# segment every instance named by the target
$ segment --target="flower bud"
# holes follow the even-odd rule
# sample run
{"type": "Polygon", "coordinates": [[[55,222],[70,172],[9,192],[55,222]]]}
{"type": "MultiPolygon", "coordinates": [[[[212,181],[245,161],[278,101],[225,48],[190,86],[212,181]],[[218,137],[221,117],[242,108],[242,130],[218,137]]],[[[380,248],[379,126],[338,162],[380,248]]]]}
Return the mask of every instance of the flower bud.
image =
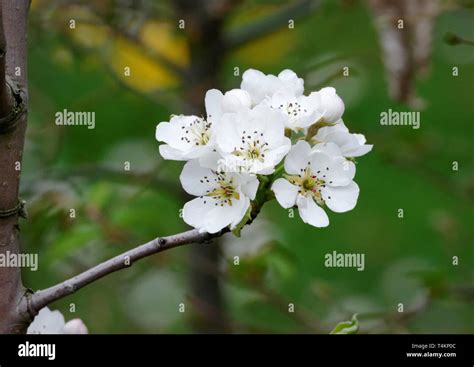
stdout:
{"type": "Polygon", "coordinates": [[[319,91],[320,96],[320,100],[324,118],[326,122],[334,123],[340,119],[344,111],[345,107],[343,102],[341,98],[336,94],[336,90],[331,87],[326,87],[319,91]]]}

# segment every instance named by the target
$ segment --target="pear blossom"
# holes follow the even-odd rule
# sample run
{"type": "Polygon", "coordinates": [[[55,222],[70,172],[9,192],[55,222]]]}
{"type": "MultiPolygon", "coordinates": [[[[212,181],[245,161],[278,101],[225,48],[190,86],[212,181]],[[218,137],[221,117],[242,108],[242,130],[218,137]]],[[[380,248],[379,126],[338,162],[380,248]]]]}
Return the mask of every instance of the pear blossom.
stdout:
{"type": "Polygon", "coordinates": [[[308,97],[313,107],[320,112],[322,120],[327,123],[334,123],[338,121],[342,116],[344,112],[345,108],[344,104],[342,100],[337,94],[335,88],[331,87],[326,87],[316,92],[312,92],[308,97]]]}
{"type": "Polygon", "coordinates": [[[61,312],[57,310],[51,311],[48,307],[44,307],[39,312],[27,329],[27,334],[88,334],[88,330],[84,323],[78,318],[65,322],[65,319],[61,312]]]}
{"type": "Polygon", "coordinates": [[[313,140],[318,143],[328,143],[330,142],[335,144],[339,147],[341,154],[345,157],[359,157],[366,154],[372,150],[373,145],[366,144],[366,137],[362,134],[351,134],[341,118],[335,125],[320,128],[313,140]]]}
{"type": "Polygon", "coordinates": [[[314,92],[307,96],[303,96],[304,88],[304,83],[303,79],[298,77],[293,71],[287,69],[281,72],[278,77],[270,74],[266,75],[258,70],[250,69],[244,72],[241,85],[241,89],[247,91],[251,97],[254,104],[264,103],[272,107],[278,109],[287,115],[286,127],[295,130],[307,127],[319,121],[323,121],[327,123],[334,123],[341,117],[344,111],[344,104],[341,98],[336,94],[336,90],[331,87],[322,88],[320,91],[314,92]]]}
{"type": "Polygon", "coordinates": [[[206,93],[205,100],[205,105],[207,113],[207,119],[193,115],[189,116],[181,115],[173,116],[169,122],[161,122],[156,129],[156,139],[165,143],[159,146],[159,150],[164,159],[177,160],[187,160],[201,157],[213,151],[215,140],[214,127],[219,121],[222,112],[221,103],[224,95],[217,89],[211,89],[206,93]]]}
{"type": "Polygon", "coordinates": [[[329,223],[329,218],[321,206],[326,206],[333,211],[340,213],[351,210],[355,207],[359,193],[359,186],[352,180],[356,170],[347,170],[344,158],[339,156],[333,157],[320,150],[313,150],[307,142],[299,141],[290,151],[285,160],[284,167],[287,174],[282,178],[276,179],[272,186],[276,198],[280,205],[285,208],[297,206],[301,218],[304,222],[317,227],[326,227],[329,223]]]}
{"type": "Polygon", "coordinates": [[[201,166],[198,160],[191,160],[186,163],[180,176],[180,180],[185,192],[198,197],[184,204],[183,213],[183,218],[186,223],[196,228],[201,232],[215,233],[228,226],[232,230],[241,222],[250,207],[250,200],[254,200],[258,187],[259,183],[258,179],[254,176],[243,173],[242,174],[231,172],[218,172],[201,166]]]}
{"type": "Polygon", "coordinates": [[[205,95],[206,118],[194,116],[173,116],[169,122],[162,122],[157,126],[156,138],[164,143],[159,148],[162,156],[167,159],[187,161],[180,176],[181,183],[185,191],[197,197],[183,205],[183,220],[201,232],[216,233],[225,228],[241,230],[241,225],[250,218],[251,208],[260,209],[261,204],[273,196],[267,194],[272,190],[276,199],[283,208],[297,207],[303,221],[316,227],[325,227],[330,223],[324,207],[339,213],[351,210],[356,206],[360,188],[353,180],[357,169],[352,158],[361,156],[371,151],[372,145],[367,144],[364,135],[350,133],[342,119],[345,107],[344,103],[331,86],[304,96],[304,81],[289,69],[281,71],[277,76],[250,69],[243,73],[241,87],[224,92],[214,89],[209,90],[205,95]]]}
{"type": "Polygon", "coordinates": [[[304,91],[304,83],[303,79],[298,77],[293,71],[288,69],[284,70],[277,76],[269,74],[267,75],[257,70],[249,69],[244,72],[242,78],[241,89],[247,91],[251,97],[253,104],[256,105],[261,102],[267,97],[271,97],[279,90],[284,90],[290,94],[298,97],[302,95],[304,91]]]}
{"type": "Polygon", "coordinates": [[[291,146],[291,140],[284,135],[284,118],[279,112],[267,106],[260,105],[250,110],[243,109],[236,113],[223,115],[220,123],[216,141],[217,145],[218,151],[222,156],[228,170],[258,174],[271,174],[274,170],[275,166],[280,162],[289,150],[291,146]]]}
{"type": "Polygon", "coordinates": [[[322,114],[313,104],[309,97],[302,95],[298,97],[285,90],[279,90],[270,97],[268,97],[264,102],[271,107],[280,111],[285,117],[285,127],[296,131],[310,126],[322,118],[322,114]]]}

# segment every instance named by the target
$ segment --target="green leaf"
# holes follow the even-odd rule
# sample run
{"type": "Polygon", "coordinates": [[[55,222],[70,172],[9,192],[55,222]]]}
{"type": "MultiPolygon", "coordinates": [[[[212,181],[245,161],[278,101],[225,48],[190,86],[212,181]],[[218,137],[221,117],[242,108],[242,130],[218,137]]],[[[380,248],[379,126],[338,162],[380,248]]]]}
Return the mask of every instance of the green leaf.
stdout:
{"type": "Polygon", "coordinates": [[[242,229],[251,218],[251,206],[249,206],[246,213],[240,222],[235,228],[232,232],[235,236],[240,237],[241,235],[241,231],[242,229]]]}
{"type": "Polygon", "coordinates": [[[358,332],[359,328],[359,323],[357,318],[357,314],[354,314],[351,320],[352,321],[346,321],[338,323],[334,329],[329,333],[331,334],[354,334],[358,332]]]}

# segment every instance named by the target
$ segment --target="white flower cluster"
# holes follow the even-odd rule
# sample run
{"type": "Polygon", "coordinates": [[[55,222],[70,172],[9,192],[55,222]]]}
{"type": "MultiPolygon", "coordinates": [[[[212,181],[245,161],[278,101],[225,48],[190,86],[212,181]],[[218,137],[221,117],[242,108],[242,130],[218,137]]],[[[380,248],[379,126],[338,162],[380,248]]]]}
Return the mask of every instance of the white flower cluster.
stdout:
{"type": "Polygon", "coordinates": [[[205,97],[206,117],[175,115],[167,122],[161,122],[156,128],[156,140],[166,143],[158,147],[164,159],[187,161],[180,176],[181,183],[185,191],[197,197],[184,205],[183,218],[185,222],[203,232],[215,233],[228,226],[233,230],[247,218],[259,191],[271,188],[278,202],[285,208],[297,206],[303,221],[317,227],[326,227],[330,222],[322,207],[327,207],[335,212],[346,212],[355,207],[360,189],[353,180],[355,173],[353,159],[369,152],[373,147],[367,144],[364,135],[350,133],[341,118],[344,111],[344,103],[333,88],[328,87],[304,96],[304,81],[291,70],[284,70],[277,76],[264,74],[258,70],[249,69],[244,73],[240,89],[233,89],[224,94],[215,89],[209,90],[205,97]]]}

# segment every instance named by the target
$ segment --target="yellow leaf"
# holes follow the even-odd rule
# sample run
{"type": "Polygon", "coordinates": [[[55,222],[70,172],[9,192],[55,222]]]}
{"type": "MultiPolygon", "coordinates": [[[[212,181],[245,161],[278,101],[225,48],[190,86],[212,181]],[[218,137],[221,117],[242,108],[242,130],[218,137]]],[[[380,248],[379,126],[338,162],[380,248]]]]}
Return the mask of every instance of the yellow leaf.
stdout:
{"type": "Polygon", "coordinates": [[[174,30],[176,27],[166,23],[148,22],[143,27],[140,36],[144,45],[155,51],[168,60],[179,66],[184,67],[189,64],[189,53],[186,39],[178,34],[174,30]]]}
{"type": "Polygon", "coordinates": [[[92,48],[100,47],[107,41],[108,35],[107,37],[108,31],[105,26],[85,23],[81,23],[80,21],[77,21],[74,29],[69,29],[70,34],[74,41],[85,47],[92,48]]]}
{"type": "Polygon", "coordinates": [[[113,41],[113,45],[109,54],[109,61],[113,70],[117,73],[117,76],[127,84],[136,89],[147,92],[159,89],[176,86],[179,78],[165,67],[154,60],[147,56],[145,51],[131,42],[123,38],[118,38],[113,41]]]}

